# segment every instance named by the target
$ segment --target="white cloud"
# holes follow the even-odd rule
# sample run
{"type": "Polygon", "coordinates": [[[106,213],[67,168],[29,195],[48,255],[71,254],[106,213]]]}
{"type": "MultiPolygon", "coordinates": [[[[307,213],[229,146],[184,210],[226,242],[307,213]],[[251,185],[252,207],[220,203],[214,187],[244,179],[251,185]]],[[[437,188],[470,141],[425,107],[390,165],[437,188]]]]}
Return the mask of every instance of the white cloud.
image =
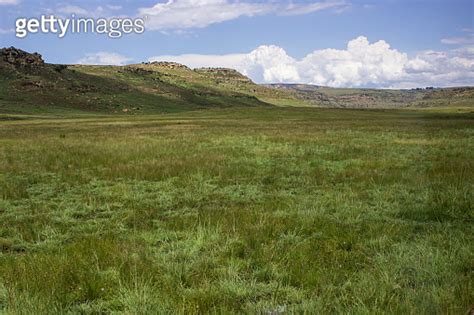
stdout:
{"type": "Polygon", "coordinates": [[[470,44],[474,44],[474,34],[468,34],[470,35],[459,37],[455,37],[443,38],[441,41],[442,43],[447,44],[457,45],[470,44]]]}
{"type": "Polygon", "coordinates": [[[297,4],[291,3],[285,7],[283,11],[279,14],[284,15],[301,15],[332,8],[337,8],[337,10],[343,10],[349,7],[349,4],[344,1],[330,1],[328,2],[318,2],[310,4],[297,4]]]}
{"type": "Polygon", "coordinates": [[[85,9],[77,6],[71,5],[67,5],[65,6],[61,6],[56,9],[56,12],[62,14],[71,14],[82,15],[86,15],[88,14],[88,10],[85,9]]]}
{"type": "Polygon", "coordinates": [[[251,16],[265,14],[272,7],[266,4],[250,3],[243,3],[239,2],[231,3],[226,0],[170,0],[165,3],[158,3],[154,6],[150,8],[143,8],[139,9],[140,15],[147,16],[147,28],[153,30],[171,29],[202,28],[212,24],[234,19],[243,16],[251,16]]]}
{"type": "Polygon", "coordinates": [[[457,45],[469,45],[474,44],[474,29],[470,28],[463,28],[462,27],[461,32],[468,33],[464,35],[457,37],[450,37],[441,39],[442,44],[457,45]]]}
{"type": "Polygon", "coordinates": [[[261,46],[245,56],[240,66],[242,72],[257,81],[270,82],[284,82],[291,81],[289,82],[299,81],[300,79],[297,68],[295,66],[295,60],[287,54],[285,50],[277,46],[272,45],[270,46],[261,46]]]}
{"type": "Polygon", "coordinates": [[[292,4],[284,5],[275,1],[265,2],[246,2],[231,0],[169,0],[165,3],[157,3],[152,7],[139,9],[139,15],[147,17],[147,29],[155,30],[202,28],[206,27],[210,25],[243,17],[249,17],[268,14],[289,15],[293,15],[306,14],[317,11],[332,8],[339,8],[347,4],[343,1],[330,1],[299,5],[292,4]]]}
{"type": "Polygon", "coordinates": [[[348,43],[346,50],[326,49],[316,51],[306,56],[299,64],[300,69],[306,69],[304,74],[308,82],[319,85],[339,86],[360,86],[372,84],[382,84],[388,81],[395,80],[401,76],[404,69],[404,65],[408,59],[407,55],[391,48],[385,41],[380,41],[370,44],[366,37],[361,36],[348,43]]]}
{"type": "Polygon", "coordinates": [[[99,6],[91,8],[87,8],[79,6],[73,5],[60,5],[55,8],[50,8],[46,10],[48,13],[57,15],[62,16],[68,16],[74,14],[77,16],[91,18],[95,18],[110,17],[115,16],[116,11],[123,8],[119,6],[106,5],[105,7],[99,6]]]}
{"type": "Polygon", "coordinates": [[[193,68],[210,66],[234,68],[260,83],[284,82],[303,83],[341,87],[371,86],[378,87],[402,87],[474,85],[474,46],[468,46],[461,48],[442,52],[436,51],[424,51],[410,57],[405,53],[392,48],[388,43],[382,40],[371,44],[365,36],[360,36],[348,42],[346,49],[328,49],[316,50],[299,60],[292,58],[281,47],[263,45],[248,53],[221,55],[195,55],[163,56],[151,57],[150,61],[158,60],[163,61],[174,61],[185,64],[193,68]]]}
{"type": "Polygon", "coordinates": [[[106,5],[107,8],[114,11],[121,10],[123,7],[120,5],[106,5]]]}
{"type": "Polygon", "coordinates": [[[20,0],[0,0],[0,5],[16,5],[20,3],[20,0]]]}
{"type": "Polygon", "coordinates": [[[400,82],[396,82],[394,86],[418,85],[419,86],[453,86],[474,85],[474,47],[468,47],[461,48],[447,51],[432,51],[432,50],[420,52],[405,65],[406,74],[400,82]]]}
{"type": "Polygon", "coordinates": [[[123,65],[133,60],[133,59],[119,54],[107,52],[99,52],[95,53],[91,53],[84,55],[86,56],[77,61],[78,64],[99,65],[123,65]]]}
{"type": "Polygon", "coordinates": [[[13,33],[16,31],[13,29],[8,29],[0,28],[0,34],[8,34],[13,33]]]}

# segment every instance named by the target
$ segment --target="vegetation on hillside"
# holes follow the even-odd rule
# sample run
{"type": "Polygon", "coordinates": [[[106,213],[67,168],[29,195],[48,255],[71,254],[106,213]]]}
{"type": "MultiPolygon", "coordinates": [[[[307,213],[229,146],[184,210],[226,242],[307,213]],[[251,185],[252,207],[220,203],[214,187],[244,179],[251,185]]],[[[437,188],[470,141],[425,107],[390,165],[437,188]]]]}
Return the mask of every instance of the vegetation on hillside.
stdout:
{"type": "Polygon", "coordinates": [[[338,89],[297,84],[258,85],[235,70],[218,68],[191,69],[180,64],[169,62],[157,62],[123,66],[46,65],[39,54],[32,54],[13,48],[0,50],[0,113],[19,114],[82,114],[86,113],[134,115],[139,114],[151,114],[213,108],[240,107],[291,106],[308,107],[379,108],[421,107],[455,108],[471,111],[474,104],[474,88],[465,88],[421,90],[338,89]]]}
{"type": "Polygon", "coordinates": [[[265,86],[274,89],[293,92],[297,98],[314,106],[334,108],[423,108],[447,108],[465,110],[473,110],[474,104],[474,87],[440,88],[422,88],[398,90],[394,89],[377,89],[333,88],[301,84],[271,84],[265,86]]]}
{"type": "Polygon", "coordinates": [[[166,66],[150,65],[133,65],[121,67],[107,66],[74,66],[46,64],[42,62],[22,62],[31,55],[20,51],[20,55],[15,55],[16,59],[0,58],[0,112],[7,113],[81,113],[81,112],[109,114],[119,113],[128,114],[174,112],[194,109],[239,106],[269,106],[258,99],[255,96],[217,87],[209,80],[190,69],[184,68],[171,69],[166,66]],[[186,77],[187,81],[180,80],[179,77],[186,77]],[[195,82],[188,81],[195,76],[195,82]]]}

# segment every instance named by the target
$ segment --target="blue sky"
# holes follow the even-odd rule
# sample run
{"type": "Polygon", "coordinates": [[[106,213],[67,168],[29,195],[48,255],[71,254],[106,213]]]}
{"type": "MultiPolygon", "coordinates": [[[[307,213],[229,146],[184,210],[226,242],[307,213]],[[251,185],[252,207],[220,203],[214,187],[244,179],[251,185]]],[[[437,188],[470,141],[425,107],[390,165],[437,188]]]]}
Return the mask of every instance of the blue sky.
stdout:
{"type": "Polygon", "coordinates": [[[265,0],[255,1],[215,0],[67,1],[0,0],[0,46],[15,46],[28,51],[39,51],[49,63],[103,63],[120,64],[154,60],[172,59],[194,66],[227,66],[236,68],[259,82],[295,82],[342,86],[405,87],[425,85],[449,86],[454,85],[474,85],[474,43],[473,0],[385,0],[283,1],[265,0]],[[15,38],[15,20],[19,17],[39,17],[42,13],[66,17],[73,12],[87,17],[147,16],[147,31],[140,35],[126,35],[119,39],[111,39],[104,35],[90,34],[69,34],[62,40],[51,34],[31,34],[23,39],[15,38]]]}

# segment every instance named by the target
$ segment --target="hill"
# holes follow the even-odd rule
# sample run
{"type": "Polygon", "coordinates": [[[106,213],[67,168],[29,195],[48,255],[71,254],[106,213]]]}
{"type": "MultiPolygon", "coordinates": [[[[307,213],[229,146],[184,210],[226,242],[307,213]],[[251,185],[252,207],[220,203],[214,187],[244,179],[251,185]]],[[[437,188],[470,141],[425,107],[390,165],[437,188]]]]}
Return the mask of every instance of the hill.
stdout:
{"type": "Polygon", "coordinates": [[[219,68],[209,68],[191,69],[175,62],[156,62],[118,66],[62,65],[45,63],[41,55],[37,53],[29,53],[12,47],[0,49],[0,114],[38,114],[43,113],[66,114],[80,114],[87,113],[132,115],[183,111],[210,108],[241,107],[290,106],[348,108],[388,108],[411,107],[421,108],[442,107],[472,108],[474,104],[474,88],[426,89],[401,90],[365,89],[342,89],[300,84],[280,84],[260,85],[233,69],[219,68]]]}
{"type": "Polygon", "coordinates": [[[152,63],[122,66],[105,66],[59,65],[45,63],[38,53],[31,54],[15,48],[0,49],[0,112],[5,113],[91,113],[120,113],[124,114],[173,112],[205,108],[214,108],[234,106],[271,106],[256,97],[253,93],[244,93],[244,91],[266,90],[246,78],[234,86],[235,78],[224,82],[219,78],[228,74],[236,75],[233,70],[220,71],[220,76],[200,70],[195,71],[177,63],[152,63]],[[245,88],[239,86],[244,84],[245,88]]]}
{"type": "Polygon", "coordinates": [[[425,88],[396,90],[392,89],[333,88],[313,85],[301,84],[267,84],[266,87],[282,91],[290,91],[294,93],[296,98],[316,106],[336,108],[390,108],[407,107],[411,108],[444,107],[474,107],[474,87],[440,88],[425,88]]]}

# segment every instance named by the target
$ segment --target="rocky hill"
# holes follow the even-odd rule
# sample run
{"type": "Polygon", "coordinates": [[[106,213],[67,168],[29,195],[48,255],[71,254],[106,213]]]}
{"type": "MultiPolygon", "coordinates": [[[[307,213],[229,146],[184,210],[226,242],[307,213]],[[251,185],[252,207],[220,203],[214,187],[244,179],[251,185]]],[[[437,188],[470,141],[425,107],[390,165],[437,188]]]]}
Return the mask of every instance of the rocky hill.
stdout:
{"type": "Polygon", "coordinates": [[[239,106],[301,106],[324,107],[360,108],[441,107],[445,106],[474,107],[474,88],[395,90],[365,89],[340,89],[300,84],[285,84],[259,85],[235,70],[223,68],[205,68],[195,69],[173,62],[155,62],[121,66],[60,65],[45,63],[40,54],[27,52],[11,47],[0,49],[0,113],[92,113],[129,115],[239,106]]]}
{"type": "MultiPolygon", "coordinates": [[[[195,71],[183,65],[170,62],[161,62],[122,66],[57,65],[45,63],[40,54],[27,52],[12,47],[0,49],[0,113],[57,113],[64,112],[118,114],[127,114],[172,112],[177,111],[238,106],[271,106],[260,99],[249,89],[239,90],[229,77],[225,82],[218,83],[221,79],[210,72],[195,71]]],[[[233,73],[234,77],[257,90],[261,88],[239,74],[233,73]]]]}
{"type": "Polygon", "coordinates": [[[4,62],[15,66],[32,67],[44,65],[44,61],[41,55],[37,53],[29,53],[22,50],[14,47],[9,47],[11,48],[6,48],[0,49],[0,59],[4,62]]]}
{"type": "Polygon", "coordinates": [[[199,68],[194,70],[196,72],[213,78],[220,83],[228,82],[229,83],[248,83],[252,84],[253,82],[247,77],[243,75],[239,72],[233,69],[225,68],[199,68]]]}

